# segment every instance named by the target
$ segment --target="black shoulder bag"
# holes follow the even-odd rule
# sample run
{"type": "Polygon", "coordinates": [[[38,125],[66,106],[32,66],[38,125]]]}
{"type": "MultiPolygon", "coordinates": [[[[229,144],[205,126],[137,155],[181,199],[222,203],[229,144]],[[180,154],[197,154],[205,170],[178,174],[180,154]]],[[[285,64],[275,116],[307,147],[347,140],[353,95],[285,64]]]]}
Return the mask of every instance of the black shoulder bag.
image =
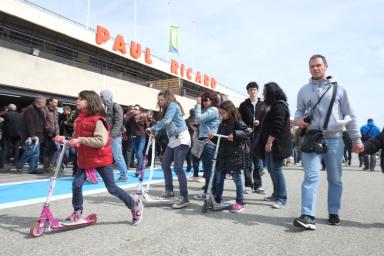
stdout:
{"type": "Polygon", "coordinates": [[[301,147],[301,151],[307,153],[313,153],[322,154],[327,152],[328,148],[326,142],[323,141],[324,136],[327,129],[330,117],[336,96],[337,89],[337,85],[336,83],[332,83],[333,87],[333,91],[331,100],[328,109],[324,123],[323,128],[323,130],[308,130],[304,136],[303,142],[301,147]]]}

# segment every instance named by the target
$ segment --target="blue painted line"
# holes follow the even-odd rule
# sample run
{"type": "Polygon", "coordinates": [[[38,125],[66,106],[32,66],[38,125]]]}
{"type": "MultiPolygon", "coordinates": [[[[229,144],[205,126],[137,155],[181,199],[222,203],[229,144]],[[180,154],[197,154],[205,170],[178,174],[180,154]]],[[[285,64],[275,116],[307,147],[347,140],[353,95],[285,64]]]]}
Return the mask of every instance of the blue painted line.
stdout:
{"type": "MultiPolygon", "coordinates": [[[[14,206],[23,205],[38,202],[43,202],[47,196],[50,184],[50,180],[37,181],[29,181],[16,183],[4,184],[0,185],[0,208],[6,208],[14,206]],[[21,203],[23,202],[30,202],[28,203],[21,203]]],[[[72,177],[68,178],[58,178],[54,189],[53,198],[64,198],[71,197],[72,193],[72,177]]],[[[100,180],[97,184],[93,184],[86,182],[84,183],[83,190],[84,194],[92,194],[93,190],[96,193],[105,191],[104,181],[100,180]]],[[[134,176],[134,173],[128,172],[128,181],[116,183],[120,187],[134,187],[138,185],[138,178],[134,176]]],[[[155,168],[154,171],[152,181],[156,182],[163,181],[163,173],[161,168],[155,168]]],[[[149,170],[146,170],[144,178],[144,184],[148,180],[149,170]]],[[[115,179],[119,178],[119,173],[115,171],[115,179]]]]}

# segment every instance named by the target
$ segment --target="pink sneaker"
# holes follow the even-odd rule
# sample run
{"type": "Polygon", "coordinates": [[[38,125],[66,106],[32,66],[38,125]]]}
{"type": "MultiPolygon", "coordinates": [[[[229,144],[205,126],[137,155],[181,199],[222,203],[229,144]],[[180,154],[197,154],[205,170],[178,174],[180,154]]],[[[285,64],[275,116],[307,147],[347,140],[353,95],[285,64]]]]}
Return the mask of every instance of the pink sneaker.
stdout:
{"type": "Polygon", "coordinates": [[[64,219],[64,221],[62,223],[63,225],[68,226],[73,225],[86,223],[87,222],[86,220],[82,218],[82,214],[81,211],[75,211],[75,212],[71,214],[71,215],[64,219]]]}
{"type": "Polygon", "coordinates": [[[136,202],[135,201],[135,206],[133,210],[131,211],[132,215],[132,225],[134,226],[138,225],[141,221],[142,220],[143,212],[144,207],[140,199],[136,202]]]}
{"type": "Polygon", "coordinates": [[[235,203],[230,210],[230,212],[235,213],[239,213],[245,210],[245,205],[243,204],[235,203]]]}

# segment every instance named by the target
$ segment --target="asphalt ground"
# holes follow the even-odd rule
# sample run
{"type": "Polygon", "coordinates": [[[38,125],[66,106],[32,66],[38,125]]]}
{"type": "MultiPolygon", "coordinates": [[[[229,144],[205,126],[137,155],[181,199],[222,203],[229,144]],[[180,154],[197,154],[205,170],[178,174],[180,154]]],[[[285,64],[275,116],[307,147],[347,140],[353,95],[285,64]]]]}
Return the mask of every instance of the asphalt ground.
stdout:
{"type": "MultiPolygon", "coordinates": [[[[98,220],[97,225],[60,232],[47,232],[39,238],[31,238],[28,234],[30,226],[37,221],[42,207],[42,203],[4,209],[0,209],[0,255],[214,255],[384,255],[384,201],[382,197],[384,190],[384,175],[377,166],[375,172],[368,172],[356,167],[344,167],[343,175],[344,187],[342,206],[340,214],[342,222],[340,226],[331,226],[327,224],[327,188],[326,173],[322,171],[318,195],[317,231],[302,231],[292,225],[292,220],[300,214],[300,189],[304,173],[300,167],[293,166],[284,169],[288,193],[288,205],[281,209],[271,209],[270,203],[263,201],[264,196],[257,194],[246,194],[247,209],[243,212],[236,214],[227,211],[201,213],[202,202],[192,199],[193,195],[200,193],[201,183],[189,182],[191,204],[185,209],[174,210],[167,206],[155,207],[145,207],[143,221],[137,226],[131,226],[131,213],[120,201],[107,193],[86,195],[84,203],[85,215],[96,212],[98,220]]],[[[57,218],[62,219],[71,213],[71,198],[51,202],[51,209],[57,218]]],[[[0,174],[0,183],[19,180],[44,178],[39,175],[30,176],[26,174],[18,175],[7,172],[0,174]]],[[[235,195],[233,180],[225,180],[225,195],[227,199],[233,199],[235,195]]],[[[262,177],[267,194],[271,193],[272,189],[270,178],[267,173],[262,177]]],[[[163,184],[156,184],[152,186],[151,194],[158,195],[163,189],[163,184]]],[[[132,194],[135,190],[132,188],[127,190],[132,194]]]]}

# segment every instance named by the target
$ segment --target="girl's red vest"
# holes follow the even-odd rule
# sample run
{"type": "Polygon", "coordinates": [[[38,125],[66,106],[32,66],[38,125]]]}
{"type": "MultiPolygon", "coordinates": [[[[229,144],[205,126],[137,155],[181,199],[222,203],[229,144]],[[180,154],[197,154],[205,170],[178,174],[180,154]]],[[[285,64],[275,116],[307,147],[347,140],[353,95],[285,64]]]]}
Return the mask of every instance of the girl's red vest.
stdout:
{"type": "MultiPolygon", "coordinates": [[[[110,146],[111,140],[108,134],[108,140],[106,145],[102,147],[98,148],[94,148],[81,144],[77,149],[77,155],[78,167],[81,169],[87,169],[101,167],[111,165],[113,162],[112,151],[110,146]]],[[[96,125],[96,121],[101,120],[106,126],[109,132],[109,126],[105,118],[99,115],[90,116],[83,112],[80,112],[79,116],[76,118],[74,126],[75,132],[76,137],[94,137],[94,132],[96,125]]]]}

